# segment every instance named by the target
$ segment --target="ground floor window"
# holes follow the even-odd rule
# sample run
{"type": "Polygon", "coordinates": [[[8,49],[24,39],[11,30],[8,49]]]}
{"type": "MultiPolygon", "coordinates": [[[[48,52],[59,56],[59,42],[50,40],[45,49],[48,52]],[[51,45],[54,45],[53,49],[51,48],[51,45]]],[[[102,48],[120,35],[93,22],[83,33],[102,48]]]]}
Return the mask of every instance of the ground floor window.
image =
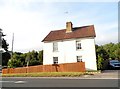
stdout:
{"type": "Polygon", "coordinates": [[[53,57],[53,64],[58,64],[58,57],[53,57]]]}
{"type": "Polygon", "coordinates": [[[77,62],[82,62],[82,56],[77,56],[77,62]]]}

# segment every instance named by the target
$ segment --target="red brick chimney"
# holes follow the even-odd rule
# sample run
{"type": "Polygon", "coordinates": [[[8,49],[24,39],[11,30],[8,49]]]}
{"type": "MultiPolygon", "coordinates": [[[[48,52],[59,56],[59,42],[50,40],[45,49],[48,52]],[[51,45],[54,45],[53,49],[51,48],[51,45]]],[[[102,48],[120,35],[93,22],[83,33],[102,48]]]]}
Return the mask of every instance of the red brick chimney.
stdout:
{"type": "Polygon", "coordinates": [[[66,33],[68,33],[72,32],[72,22],[66,22],[66,33]]]}

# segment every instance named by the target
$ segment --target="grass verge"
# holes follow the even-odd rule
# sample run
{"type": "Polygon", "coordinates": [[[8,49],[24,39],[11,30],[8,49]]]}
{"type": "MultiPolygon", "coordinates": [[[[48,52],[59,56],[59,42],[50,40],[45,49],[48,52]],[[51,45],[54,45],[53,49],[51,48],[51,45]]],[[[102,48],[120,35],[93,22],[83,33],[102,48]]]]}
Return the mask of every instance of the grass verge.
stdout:
{"type": "Polygon", "coordinates": [[[87,72],[41,72],[37,73],[24,73],[10,74],[2,74],[2,77],[78,77],[84,75],[93,75],[93,73],[87,72]]]}

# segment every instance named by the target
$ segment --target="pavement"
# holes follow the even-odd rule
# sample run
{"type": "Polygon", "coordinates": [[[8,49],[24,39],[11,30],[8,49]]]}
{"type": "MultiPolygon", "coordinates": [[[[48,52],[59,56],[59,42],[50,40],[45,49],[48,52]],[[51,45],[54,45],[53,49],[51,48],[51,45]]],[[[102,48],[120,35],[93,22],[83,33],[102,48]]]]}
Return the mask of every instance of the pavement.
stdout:
{"type": "Polygon", "coordinates": [[[120,70],[106,70],[104,71],[100,72],[102,73],[97,73],[93,75],[84,75],[79,78],[88,79],[120,79],[119,75],[120,77],[120,70]]]}

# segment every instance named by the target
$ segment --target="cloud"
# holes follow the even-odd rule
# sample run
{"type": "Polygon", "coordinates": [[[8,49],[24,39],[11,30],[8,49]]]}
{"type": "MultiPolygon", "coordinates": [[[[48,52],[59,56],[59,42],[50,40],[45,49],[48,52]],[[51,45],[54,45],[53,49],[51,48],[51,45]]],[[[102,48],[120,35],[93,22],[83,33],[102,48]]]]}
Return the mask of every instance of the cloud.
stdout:
{"type": "MultiPolygon", "coordinates": [[[[25,43],[23,43],[23,39],[26,40],[26,37],[28,39],[27,35],[30,36],[28,35],[35,31],[34,28],[38,23],[33,19],[35,19],[35,15],[31,13],[27,12],[19,11],[15,10],[14,8],[10,6],[11,7],[7,6],[9,7],[4,7],[1,12],[0,16],[1,22],[0,21],[1,27],[7,35],[6,37],[8,37],[7,39],[8,43],[11,43],[11,38],[9,37],[13,37],[11,35],[14,31],[15,35],[15,44],[17,44],[18,42],[19,46],[20,47],[24,46],[23,47],[26,45],[20,45],[25,43]]],[[[38,19],[37,17],[36,19],[38,19]]]]}
{"type": "MultiPolygon", "coordinates": [[[[111,12],[105,12],[109,14],[109,15],[110,16],[99,15],[99,14],[103,7],[95,7],[98,5],[93,6],[91,3],[91,8],[85,6],[85,2],[84,4],[78,3],[55,3],[53,2],[47,3],[46,4],[47,0],[43,1],[44,2],[37,0],[9,0],[7,1],[3,0],[2,5],[0,5],[0,26],[3,30],[5,34],[7,34],[6,38],[8,43],[11,51],[12,33],[16,34],[15,35],[14,42],[14,51],[20,51],[24,52],[35,49],[36,50],[41,50],[43,45],[43,43],[41,43],[42,39],[52,30],[58,30],[64,28],[65,28],[66,20],[70,19],[73,23],[74,26],[78,26],[89,25],[94,24],[95,26],[97,36],[96,39],[96,43],[101,44],[103,44],[111,41],[116,42],[117,38],[117,29],[116,18],[113,17],[112,20],[108,20],[114,15],[110,15],[111,12]],[[66,11],[69,11],[68,18],[67,16],[64,12],[66,11]]],[[[102,14],[104,14],[103,11],[102,14]]]]}
{"type": "Polygon", "coordinates": [[[108,23],[104,24],[106,23],[102,24],[96,24],[95,27],[96,31],[95,29],[96,33],[96,43],[100,45],[112,42],[115,43],[119,42],[118,41],[118,26],[117,22],[113,22],[115,23],[108,23]]]}
{"type": "Polygon", "coordinates": [[[107,34],[97,35],[96,39],[94,40],[96,40],[96,44],[100,45],[110,43],[110,42],[114,43],[118,43],[118,34],[119,33],[115,32],[112,34],[107,34]]]}
{"type": "MultiPolygon", "coordinates": [[[[27,48],[27,50],[31,50],[35,49],[37,50],[41,50],[42,46],[42,44],[41,42],[44,37],[52,30],[54,26],[51,24],[51,20],[47,19],[49,18],[53,15],[55,11],[55,9],[53,13],[52,11],[51,13],[52,7],[50,3],[45,4],[41,6],[44,9],[39,9],[38,11],[28,10],[27,11],[23,9],[19,10],[17,9],[20,7],[16,6],[15,6],[10,3],[10,4],[2,7],[0,11],[1,11],[0,17],[1,21],[0,23],[3,30],[5,34],[7,34],[6,38],[8,43],[9,43],[9,50],[11,50],[12,43],[11,45],[12,37],[12,33],[14,33],[14,50],[16,51],[20,51],[20,49],[25,51],[27,48]]],[[[24,9],[25,8],[27,8],[25,3],[24,9]]]]}

